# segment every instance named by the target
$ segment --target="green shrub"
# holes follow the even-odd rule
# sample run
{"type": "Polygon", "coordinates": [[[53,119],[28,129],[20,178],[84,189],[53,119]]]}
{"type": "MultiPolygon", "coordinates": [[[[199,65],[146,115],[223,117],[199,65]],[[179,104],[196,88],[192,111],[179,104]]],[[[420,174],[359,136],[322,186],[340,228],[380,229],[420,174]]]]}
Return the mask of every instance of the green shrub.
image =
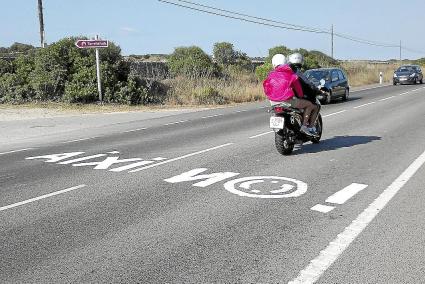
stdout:
{"type": "Polygon", "coordinates": [[[33,92],[28,85],[23,82],[20,77],[16,74],[8,73],[0,76],[0,103],[11,103],[15,104],[24,102],[28,101],[31,97],[33,92]]]}
{"type": "Polygon", "coordinates": [[[272,64],[270,63],[266,63],[262,65],[256,67],[255,72],[256,75],[259,81],[264,81],[267,77],[269,73],[269,72],[273,70],[272,64]]]}
{"type": "Polygon", "coordinates": [[[189,47],[182,47],[176,48],[174,52],[171,55],[168,61],[168,66],[172,75],[176,76],[180,75],[192,78],[203,77],[209,77],[214,76],[218,73],[218,69],[216,65],[212,62],[211,58],[200,48],[195,46],[189,47]]]}

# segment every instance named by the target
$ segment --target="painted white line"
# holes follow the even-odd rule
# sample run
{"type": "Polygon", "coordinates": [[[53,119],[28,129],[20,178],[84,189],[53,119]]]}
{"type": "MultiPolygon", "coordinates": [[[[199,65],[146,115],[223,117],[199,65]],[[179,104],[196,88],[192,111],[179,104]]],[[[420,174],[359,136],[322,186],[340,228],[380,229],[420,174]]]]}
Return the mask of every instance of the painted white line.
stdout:
{"type": "Polygon", "coordinates": [[[240,111],[236,111],[236,113],[247,112],[249,110],[238,110],[240,111]]]}
{"type": "Polygon", "coordinates": [[[411,93],[410,92],[410,91],[405,92],[398,95],[401,96],[411,93]]]}
{"type": "Polygon", "coordinates": [[[233,143],[228,143],[226,144],[225,144],[207,149],[196,152],[179,157],[168,160],[158,163],[157,163],[144,167],[130,171],[129,172],[131,173],[136,172],[147,169],[159,166],[165,164],[169,163],[183,159],[193,156],[197,155],[214,150],[222,148],[228,146],[235,144],[233,143]]]}
{"type": "Polygon", "coordinates": [[[249,139],[251,139],[255,138],[269,134],[274,133],[274,131],[270,131],[263,133],[253,136],[249,137],[249,139]]]}
{"type": "Polygon", "coordinates": [[[58,191],[44,195],[30,199],[20,202],[9,205],[2,207],[0,207],[0,211],[2,211],[30,203],[43,199],[68,192],[85,187],[87,186],[83,184],[84,185],[80,185],[66,189],[58,191]]]}
{"type": "Polygon", "coordinates": [[[123,133],[128,133],[135,132],[143,130],[146,130],[148,128],[140,128],[131,130],[125,131],[121,132],[123,133]]]}
{"type": "Polygon", "coordinates": [[[189,121],[187,120],[181,120],[183,121],[178,121],[165,124],[163,125],[166,126],[173,125],[183,123],[189,121]]]}
{"type": "Polygon", "coordinates": [[[26,148],[24,149],[14,150],[0,153],[0,155],[3,155],[13,153],[21,152],[31,150],[35,148],[26,148]]]}
{"type": "Polygon", "coordinates": [[[374,104],[377,102],[375,101],[368,103],[354,107],[353,108],[355,109],[364,107],[369,105],[374,104]]]}
{"type": "Polygon", "coordinates": [[[340,111],[333,113],[321,116],[324,117],[322,118],[331,116],[346,112],[346,110],[341,110],[343,111],[340,111]]]}
{"type": "Polygon", "coordinates": [[[362,91],[375,89],[385,87],[392,86],[390,85],[382,85],[384,86],[379,86],[367,88],[356,90],[351,91],[351,93],[361,92],[362,91]]]}
{"type": "Polygon", "coordinates": [[[221,116],[224,114],[215,114],[217,115],[212,115],[201,117],[201,119],[211,118],[221,116]]]}
{"type": "Polygon", "coordinates": [[[289,283],[293,284],[300,283],[313,283],[319,279],[322,275],[338,258],[367,226],[389,202],[417,171],[425,162],[425,151],[389,186],[341,233],[323,250],[320,253],[315,259],[311,261],[309,265],[299,273],[297,277],[289,283]]]}
{"type": "Polygon", "coordinates": [[[316,211],[323,213],[327,213],[333,210],[336,207],[326,205],[318,204],[314,206],[311,209],[311,210],[316,211]]]}
{"type": "Polygon", "coordinates": [[[89,140],[97,138],[98,137],[90,137],[88,138],[84,138],[72,140],[63,142],[60,143],[63,144],[64,144],[76,142],[89,140]]]}
{"type": "Polygon", "coordinates": [[[380,99],[380,101],[385,101],[393,98],[397,96],[391,96],[386,98],[380,99]]]}
{"type": "Polygon", "coordinates": [[[339,205],[343,204],[359,192],[368,187],[368,185],[362,184],[352,183],[352,184],[335,193],[326,199],[327,204],[328,203],[339,204],[339,205]]]}

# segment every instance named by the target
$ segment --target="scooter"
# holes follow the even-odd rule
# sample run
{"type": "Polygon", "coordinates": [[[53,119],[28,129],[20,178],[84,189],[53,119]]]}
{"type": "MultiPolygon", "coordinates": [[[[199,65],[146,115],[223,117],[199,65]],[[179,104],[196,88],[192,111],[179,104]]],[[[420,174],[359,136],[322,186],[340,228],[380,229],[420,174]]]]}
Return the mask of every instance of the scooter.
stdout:
{"type": "MultiPolygon", "coordinates": [[[[315,123],[317,135],[311,136],[300,131],[303,119],[303,110],[293,108],[289,103],[283,102],[272,106],[269,112],[273,113],[270,119],[270,128],[274,130],[275,134],[275,145],[278,152],[283,155],[287,155],[292,154],[295,144],[302,144],[309,141],[315,144],[319,144],[323,130],[323,124],[320,112],[321,105],[319,100],[316,97],[316,103],[319,107],[319,113],[315,123]]],[[[325,81],[321,79],[319,89],[323,88],[325,81]]]]}

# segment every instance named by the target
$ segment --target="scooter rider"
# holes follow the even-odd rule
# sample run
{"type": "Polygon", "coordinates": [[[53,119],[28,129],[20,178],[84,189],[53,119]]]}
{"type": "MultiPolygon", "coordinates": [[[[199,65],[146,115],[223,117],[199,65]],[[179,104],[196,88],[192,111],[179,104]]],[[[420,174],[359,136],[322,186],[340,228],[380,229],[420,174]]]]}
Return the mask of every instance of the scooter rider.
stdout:
{"type": "Polygon", "coordinates": [[[288,61],[289,65],[296,74],[301,85],[305,99],[307,99],[314,104],[314,108],[309,119],[309,129],[311,133],[316,134],[316,130],[314,126],[320,109],[316,102],[316,96],[323,92],[315,86],[311,81],[307,79],[305,75],[301,72],[301,68],[304,62],[304,59],[301,53],[294,53],[288,56],[288,61]]]}
{"type": "Polygon", "coordinates": [[[309,127],[310,113],[319,108],[308,100],[304,99],[303,91],[297,75],[286,62],[285,56],[281,54],[275,54],[272,59],[272,63],[274,70],[269,73],[267,78],[263,83],[264,92],[269,99],[272,105],[277,104],[283,101],[289,103],[292,107],[304,110],[303,115],[303,124],[301,127],[300,131],[307,135],[312,136],[315,134],[309,127]]]}

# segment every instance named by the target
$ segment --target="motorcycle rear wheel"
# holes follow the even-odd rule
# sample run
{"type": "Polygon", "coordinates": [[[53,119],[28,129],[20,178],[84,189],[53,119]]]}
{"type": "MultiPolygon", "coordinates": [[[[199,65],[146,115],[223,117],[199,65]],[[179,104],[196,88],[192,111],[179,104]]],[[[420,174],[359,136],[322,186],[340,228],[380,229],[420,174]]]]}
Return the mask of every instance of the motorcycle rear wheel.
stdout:
{"type": "Polygon", "coordinates": [[[278,152],[282,155],[290,155],[293,151],[294,147],[294,143],[289,142],[289,139],[287,139],[287,134],[286,136],[287,130],[285,129],[282,130],[275,133],[275,145],[278,152]]]}
{"type": "Polygon", "coordinates": [[[318,134],[318,137],[314,137],[311,141],[313,144],[318,144],[320,141],[322,134],[323,129],[322,118],[320,114],[319,113],[319,117],[317,118],[315,126],[318,134]]]}

